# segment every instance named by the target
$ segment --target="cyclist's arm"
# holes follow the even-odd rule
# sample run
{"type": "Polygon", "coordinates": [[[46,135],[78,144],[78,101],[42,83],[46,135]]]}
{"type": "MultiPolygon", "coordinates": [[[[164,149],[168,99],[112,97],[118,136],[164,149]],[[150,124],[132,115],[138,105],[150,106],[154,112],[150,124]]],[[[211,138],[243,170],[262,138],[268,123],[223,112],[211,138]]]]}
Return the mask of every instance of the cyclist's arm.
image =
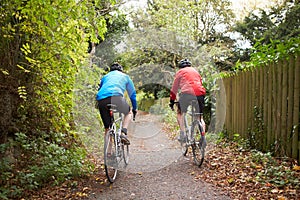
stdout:
{"type": "Polygon", "coordinates": [[[98,90],[100,90],[100,89],[103,85],[105,78],[105,76],[101,78],[100,81],[98,90]]]}
{"type": "Polygon", "coordinates": [[[132,107],[133,110],[137,110],[136,92],[134,85],[131,79],[128,76],[128,83],[126,89],[131,101],[132,105],[133,109],[132,107]]]}
{"type": "Polygon", "coordinates": [[[175,101],[177,92],[178,92],[180,79],[178,75],[178,72],[175,76],[175,77],[170,93],[170,100],[175,101]]]}

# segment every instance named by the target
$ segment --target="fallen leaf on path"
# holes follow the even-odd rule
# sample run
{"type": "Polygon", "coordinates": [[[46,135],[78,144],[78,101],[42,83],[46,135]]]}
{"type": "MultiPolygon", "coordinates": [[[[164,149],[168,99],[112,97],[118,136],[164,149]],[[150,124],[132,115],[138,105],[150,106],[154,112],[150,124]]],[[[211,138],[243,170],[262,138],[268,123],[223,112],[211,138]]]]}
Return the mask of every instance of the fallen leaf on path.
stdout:
{"type": "Polygon", "coordinates": [[[77,191],[76,196],[81,197],[87,197],[88,195],[86,193],[78,192],[77,191]]]}
{"type": "Polygon", "coordinates": [[[272,185],[272,184],[268,182],[265,184],[267,187],[271,187],[272,185]]]}
{"type": "Polygon", "coordinates": [[[273,189],[272,188],[271,193],[279,193],[279,190],[277,189],[273,189]]]}
{"type": "Polygon", "coordinates": [[[278,200],[287,200],[287,198],[283,196],[278,196],[278,200]]]}
{"type": "Polygon", "coordinates": [[[300,166],[295,165],[293,168],[294,171],[300,171],[300,166]]]}
{"type": "Polygon", "coordinates": [[[235,180],[233,179],[235,178],[231,178],[226,181],[230,184],[233,184],[235,180]]]}

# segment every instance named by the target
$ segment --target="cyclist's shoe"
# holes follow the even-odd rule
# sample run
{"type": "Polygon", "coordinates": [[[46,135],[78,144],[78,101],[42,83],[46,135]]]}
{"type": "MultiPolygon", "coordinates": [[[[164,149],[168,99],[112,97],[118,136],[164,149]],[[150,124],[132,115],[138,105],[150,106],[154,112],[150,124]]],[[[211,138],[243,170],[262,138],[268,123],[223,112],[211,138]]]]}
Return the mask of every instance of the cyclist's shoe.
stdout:
{"type": "Polygon", "coordinates": [[[126,145],[130,145],[130,142],[126,135],[123,135],[123,134],[119,137],[121,138],[121,142],[126,145]]]}
{"type": "Polygon", "coordinates": [[[186,140],[185,136],[183,131],[180,131],[180,136],[179,134],[178,141],[181,142],[185,142],[186,140]]]}
{"type": "Polygon", "coordinates": [[[123,133],[126,135],[127,135],[127,128],[122,128],[121,131],[123,133]]]}

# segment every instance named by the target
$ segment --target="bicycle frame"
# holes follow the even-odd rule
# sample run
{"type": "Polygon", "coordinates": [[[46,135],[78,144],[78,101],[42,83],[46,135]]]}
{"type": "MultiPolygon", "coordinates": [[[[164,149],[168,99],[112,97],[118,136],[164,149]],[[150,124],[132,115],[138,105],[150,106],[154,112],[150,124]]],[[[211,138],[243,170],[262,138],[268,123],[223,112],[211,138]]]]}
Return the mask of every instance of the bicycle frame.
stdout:
{"type": "Polygon", "coordinates": [[[110,112],[111,122],[110,129],[114,130],[116,132],[121,132],[121,129],[123,121],[123,117],[122,113],[118,112],[116,108],[116,105],[112,104],[108,104],[109,107],[110,105],[110,112]],[[117,112],[118,114],[118,115],[116,114],[117,112]]]}
{"type": "Polygon", "coordinates": [[[117,171],[121,168],[120,164],[123,159],[126,166],[128,163],[129,148],[128,145],[124,145],[121,141],[121,131],[123,120],[123,114],[117,111],[117,106],[113,104],[107,104],[110,113],[111,121],[108,132],[106,133],[105,140],[104,160],[105,168],[106,175],[110,183],[113,183],[117,175],[117,171]],[[111,147],[109,146],[112,145],[111,147]],[[111,149],[110,151],[108,150],[111,149]],[[111,152],[112,149],[112,154],[111,152]]]}
{"type": "Polygon", "coordinates": [[[206,145],[206,140],[204,136],[202,136],[203,128],[201,122],[200,123],[202,113],[197,113],[196,111],[197,101],[193,99],[190,105],[191,110],[186,112],[187,113],[182,113],[184,122],[185,134],[185,140],[181,142],[181,146],[183,155],[186,156],[189,147],[191,146],[192,148],[193,155],[195,164],[199,166],[199,168],[202,164],[204,160],[205,149],[206,145]],[[191,118],[190,120],[187,118],[191,118]]]}
{"type": "Polygon", "coordinates": [[[189,112],[183,113],[183,114],[185,129],[186,132],[188,137],[188,142],[192,141],[194,138],[194,134],[191,129],[192,128],[192,124],[197,122],[195,121],[198,121],[200,124],[200,118],[201,120],[202,113],[197,113],[196,110],[197,103],[196,100],[192,100],[191,105],[190,103],[191,109],[191,111],[189,112]],[[192,117],[191,118],[191,120],[188,120],[188,116],[192,117]],[[190,125],[189,123],[190,121],[190,125]]]}

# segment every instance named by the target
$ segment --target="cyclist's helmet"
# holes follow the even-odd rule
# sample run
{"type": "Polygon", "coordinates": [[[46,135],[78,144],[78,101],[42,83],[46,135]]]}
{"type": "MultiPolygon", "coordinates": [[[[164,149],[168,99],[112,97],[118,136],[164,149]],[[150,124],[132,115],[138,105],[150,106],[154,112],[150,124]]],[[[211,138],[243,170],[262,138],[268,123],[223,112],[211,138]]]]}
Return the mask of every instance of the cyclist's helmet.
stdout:
{"type": "Polygon", "coordinates": [[[190,61],[187,59],[183,59],[181,60],[180,60],[179,64],[179,68],[181,68],[188,67],[192,65],[190,61]]]}
{"type": "Polygon", "coordinates": [[[112,71],[117,70],[122,72],[123,71],[123,67],[118,63],[113,63],[110,67],[110,71],[112,71]]]}

